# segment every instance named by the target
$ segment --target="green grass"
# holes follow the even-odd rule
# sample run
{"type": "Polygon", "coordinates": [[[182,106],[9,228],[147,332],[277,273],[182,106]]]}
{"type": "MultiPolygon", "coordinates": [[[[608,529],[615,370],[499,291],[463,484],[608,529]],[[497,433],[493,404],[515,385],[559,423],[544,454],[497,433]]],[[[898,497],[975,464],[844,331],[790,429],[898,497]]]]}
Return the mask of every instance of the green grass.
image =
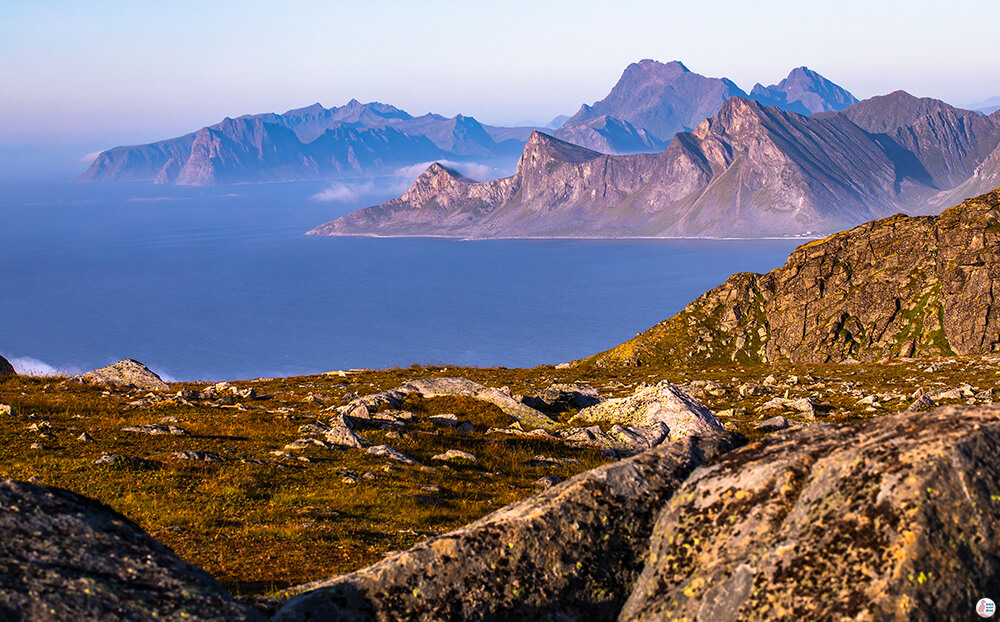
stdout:
{"type": "MultiPolygon", "coordinates": [[[[514,421],[495,406],[464,397],[408,398],[402,407],[419,418],[396,435],[371,426],[357,429],[375,444],[387,444],[413,457],[424,467],[403,465],[356,450],[311,448],[283,457],[270,454],[300,436],[299,425],[330,418],[325,409],[342,404],[349,393],[368,394],[394,388],[422,376],[460,376],[493,387],[508,386],[514,394],[535,394],[555,382],[587,382],[607,397],[630,395],[642,384],[667,379],[680,385],[706,379],[724,386],[722,395],[698,395],[713,411],[735,410],[723,420],[729,427],[756,439],[755,422],[780,412],[762,412],[759,407],[774,396],[813,397],[818,401],[818,422],[850,422],[905,408],[916,388],[934,390],[967,382],[983,390],[997,381],[994,363],[958,358],[928,372],[926,360],[876,365],[724,365],[700,367],[667,366],[504,369],[422,367],[242,382],[270,400],[238,400],[246,409],[212,407],[202,400],[187,406],[176,400],[129,405],[144,397],[145,391],[109,391],[50,378],[16,377],[0,380],[0,403],[13,405],[15,416],[0,415],[0,477],[37,480],[99,499],[132,520],[188,560],[206,569],[237,594],[263,594],[363,567],[428,536],[458,527],[535,492],[533,481],[551,472],[565,479],[610,459],[593,448],[576,448],[547,439],[485,433],[492,427],[504,427],[514,421]],[[191,436],[152,436],[123,432],[120,428],[157,422],[169,416],[191,436]],[[795,374],[801,382],[768,388],[763,395],[740,397],[736,387],[745,382],[760,385],[769,374],[782,381],[795,374]],[[158,468],[91,464],[105,452],[139,457],[159,464],[158,468]],[[475,425],[474,432],[465,433],[427,421],[428,416],[450,412],[475,425]],[[476,455],[480,463],[441,465],[430,458],[449,449],[459,449],[476,455]],[[210,451],[228,459],[223,463],[179,461],[170,454],[180,450],[210,451]],[[555,468],[526,465],[538,453],[580,461],[555,468]],[[858,403],[862,395],[892,394],[873,410],[858,403]],[[47,419],[53,439],[42,439],[29,426],[47,419]],[[84,431],[95,438],[91,444],[75,440],[84,431]],[[356,476],[356,483],[344,483],[345,475],[356,476]]],[[[182,389],[202,389],[202,384],[172,384],[170,395],[182,389]]],[[[811,423],[792,413],[780,413],[802,423],[811,423]]]]}

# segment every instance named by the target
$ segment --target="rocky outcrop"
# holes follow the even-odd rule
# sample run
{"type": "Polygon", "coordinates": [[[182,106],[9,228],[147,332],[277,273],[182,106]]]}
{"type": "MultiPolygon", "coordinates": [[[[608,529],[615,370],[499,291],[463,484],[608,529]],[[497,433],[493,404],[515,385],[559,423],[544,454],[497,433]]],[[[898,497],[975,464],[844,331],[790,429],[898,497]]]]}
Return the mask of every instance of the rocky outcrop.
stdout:
{"type": "Polygon", "coordinates": [[[932,105],[915,98],[860,103],[842,112],[804,116],[735,96],[691,132],[678,134],[663,153],[611,156],[574,146],[538,132],[530,135],[514,176],[479,184],[435,164],[401,197],[350,214],[312,230],[310,234],[398,236],[431,235],[476,238],[519,237],[751,237],[831,232],[898,212],[931,213],[938,209],[933,197],[969,179],[1000,142],[1000,117],[965,121],[968,111],[959,111],[939,101],[932,105]]]}
{"type": "Polygon", "coordinates": [[[668,381],[663,381],[653,386],[647,387],[628,397],[607,400],[602,403],[582,409],[570,422],[603,422],[643,428],[650,428],[662,424],[667,427],[667,433],[672,440],[681,436],[703,434],[724,430],[724,426],[715,414],[702,403],[668,381]]]}
{"type": "Polygon", "coordinates": [[[654,449],[630,459],[589,471],[493,514],[462,529],[432,538],[366,569],[351,574],[297,588],[302,594],[288,601],[273,618],[283,622],[303,620],[457,620],[461,619],[532,620],[614,619],[642,567],[649,534],[659,510],[684,478],[697,466],[706,463],[740,443],[734,435],[723,433],[701,439],[689,438],[654,449]]]}
{"type": "Polygon", "coordinates": [[[9,376],[16,375],[16,371],[13,367],[8,360],[1,356],[0,357],[0,378],[9,376]]]}
{"type": "Polygon", "coordinates": [[[940,216],[910,217],[900,215],[878,220],[795,249],[784,266],[763,275],[747,273],[733,275],[723,285],[704,294],[675,315],[616,348],[584,360],[585,364],[611,365],[676,364],[718,364],[789,361],[808,362],[874,361],[902,357],[1000,352],[1000,315],[997,311],[1000,278],[1000,189],[944,211],[940,216]]]}
{"type": "Polygon", "coordinates": [[[557,423],[537,410],[513,399],[511,395],[498,389],[484,386],[464,378],[441,377],[418,379],[392,390],[356,398],[346,405],[337,409],[340,415],[361,419],[369,419],[381,408],[387,406],[395,408],[401,405],[406,396],[412,394],[425,398],[431,398],[441,396],[457,396],[468,397],[492,404],[525,426],[548,429],[557,423]]]}
{"type": "Polygon", "coordinates": [[[164,391],[169,389],[169,385],[163,381],[160,377],[138,361],[131,359],[126,359],[111,365],[76,376],[72,379],[82,382],[101,385],[137,388],[152,391],[164,391]]]}
{"type": "Polygon", "coordinates": [[[144,533],[132,522],[97,502],[63,490],[8,480],[0,480],[0,595],[0,620],[129,620],[170,619],[227,621],[232,620],[263,620],[257,613],[234,601],[209,574],[183,560],[144,533]]]}
{"type": "Polygon", "coordinates": [[[852,426],[816,426],[776,434],[724,457],[716,464],[696,471],[673,496],[658,519],[646,565],[619,619],[625,621],[676,619],[705,620],[836,619],[867,620],[941,620],[970,615],[978,599],[1000,589],[1000,472],[995,457],[1000,444],[1000,408],[946,408],[927,413],[890,415],[852,426]]]}

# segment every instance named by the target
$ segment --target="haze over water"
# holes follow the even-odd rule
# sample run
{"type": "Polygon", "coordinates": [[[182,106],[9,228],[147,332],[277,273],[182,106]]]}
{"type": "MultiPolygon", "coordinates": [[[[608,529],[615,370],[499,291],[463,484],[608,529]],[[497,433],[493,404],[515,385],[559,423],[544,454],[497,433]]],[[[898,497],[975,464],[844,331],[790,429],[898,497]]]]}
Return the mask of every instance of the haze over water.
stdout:
{"type": "Polygon", "coordinates": [[[766,271],[781,264],[799,240],[728,241],[499,240],[389,239],[304,237],[302,233],[326,220],[398,194],[398,180],[363,185],[364,193],[345,203],[320,202],[310,198],[324,190],[320,184],[281,184],[191,189],[122,184],[6,185],[0,194],[0,287],[4,319],[0,326],[1,353],[17,366],[72,371],[93,369],[127,357],[138,359],[168,378],[180,380],[227,379],[315,373],[344,368],[429,364],[532,366],[580,358],[620,343],[672,314],[735,271],[766,271]]]}

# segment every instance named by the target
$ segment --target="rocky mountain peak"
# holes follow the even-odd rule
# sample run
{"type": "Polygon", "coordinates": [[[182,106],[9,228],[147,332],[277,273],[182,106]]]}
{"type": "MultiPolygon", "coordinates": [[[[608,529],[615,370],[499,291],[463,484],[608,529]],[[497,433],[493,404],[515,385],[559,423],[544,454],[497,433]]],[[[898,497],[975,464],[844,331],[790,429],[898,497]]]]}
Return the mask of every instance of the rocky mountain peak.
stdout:
{"type": "Polygon", "coordinates": [[[751,90],[750,97],[766,105],[770,105],[807,115],[822,112],[842,110],[858,102],[852,94],[809,68],[802,66],[793,69],[788,76],[777,84],[766,87],[759,83],[751,90]]]}
{"type": "Polygon", "coordinates": [[[536,130],[530,135],[518,164],[517,170],[519,175],[523,175],[532,170],[543,170],[554,162],[564,162],[577,163],[584,162],[603,156],[599,152],[584,148],[543,133],[536,130]]]}
{"type": "Polygon", "coordinates": [[[640,78],[649,79],[673,79],[690,71],[682,62],[675,60],[667,63],[663,63],[650,59],[644,59],[636,63],[632,63],[625,69],[619,83],[623,80],[640,78]]]}

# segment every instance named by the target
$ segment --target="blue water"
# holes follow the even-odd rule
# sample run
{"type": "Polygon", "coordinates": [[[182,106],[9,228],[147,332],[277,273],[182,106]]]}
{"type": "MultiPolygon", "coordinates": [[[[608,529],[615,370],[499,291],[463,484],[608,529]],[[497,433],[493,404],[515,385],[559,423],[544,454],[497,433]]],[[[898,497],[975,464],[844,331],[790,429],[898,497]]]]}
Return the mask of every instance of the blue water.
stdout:
{"type": "Polygon", "coordinates": [[[386,182],[335,191],[341,202],[321,202],[311,198],[324,188],[320,183],[182,189],[126,184],[7,185],[0,188],[0,353],[17,365],[73,371],[92,369],[128,357],[138,359],[170,379],[191,380],[308,374],[346,368],[423,364],[530,366],[572,360],[612,347],[681,309],[688,302],[737,271],[766,271],[783,263],[796,240],[727,241],[667,240],[660,241],[371,239],[305,237],[302,232],[339,215],[399,194],[398,184],[386,182]]]}

